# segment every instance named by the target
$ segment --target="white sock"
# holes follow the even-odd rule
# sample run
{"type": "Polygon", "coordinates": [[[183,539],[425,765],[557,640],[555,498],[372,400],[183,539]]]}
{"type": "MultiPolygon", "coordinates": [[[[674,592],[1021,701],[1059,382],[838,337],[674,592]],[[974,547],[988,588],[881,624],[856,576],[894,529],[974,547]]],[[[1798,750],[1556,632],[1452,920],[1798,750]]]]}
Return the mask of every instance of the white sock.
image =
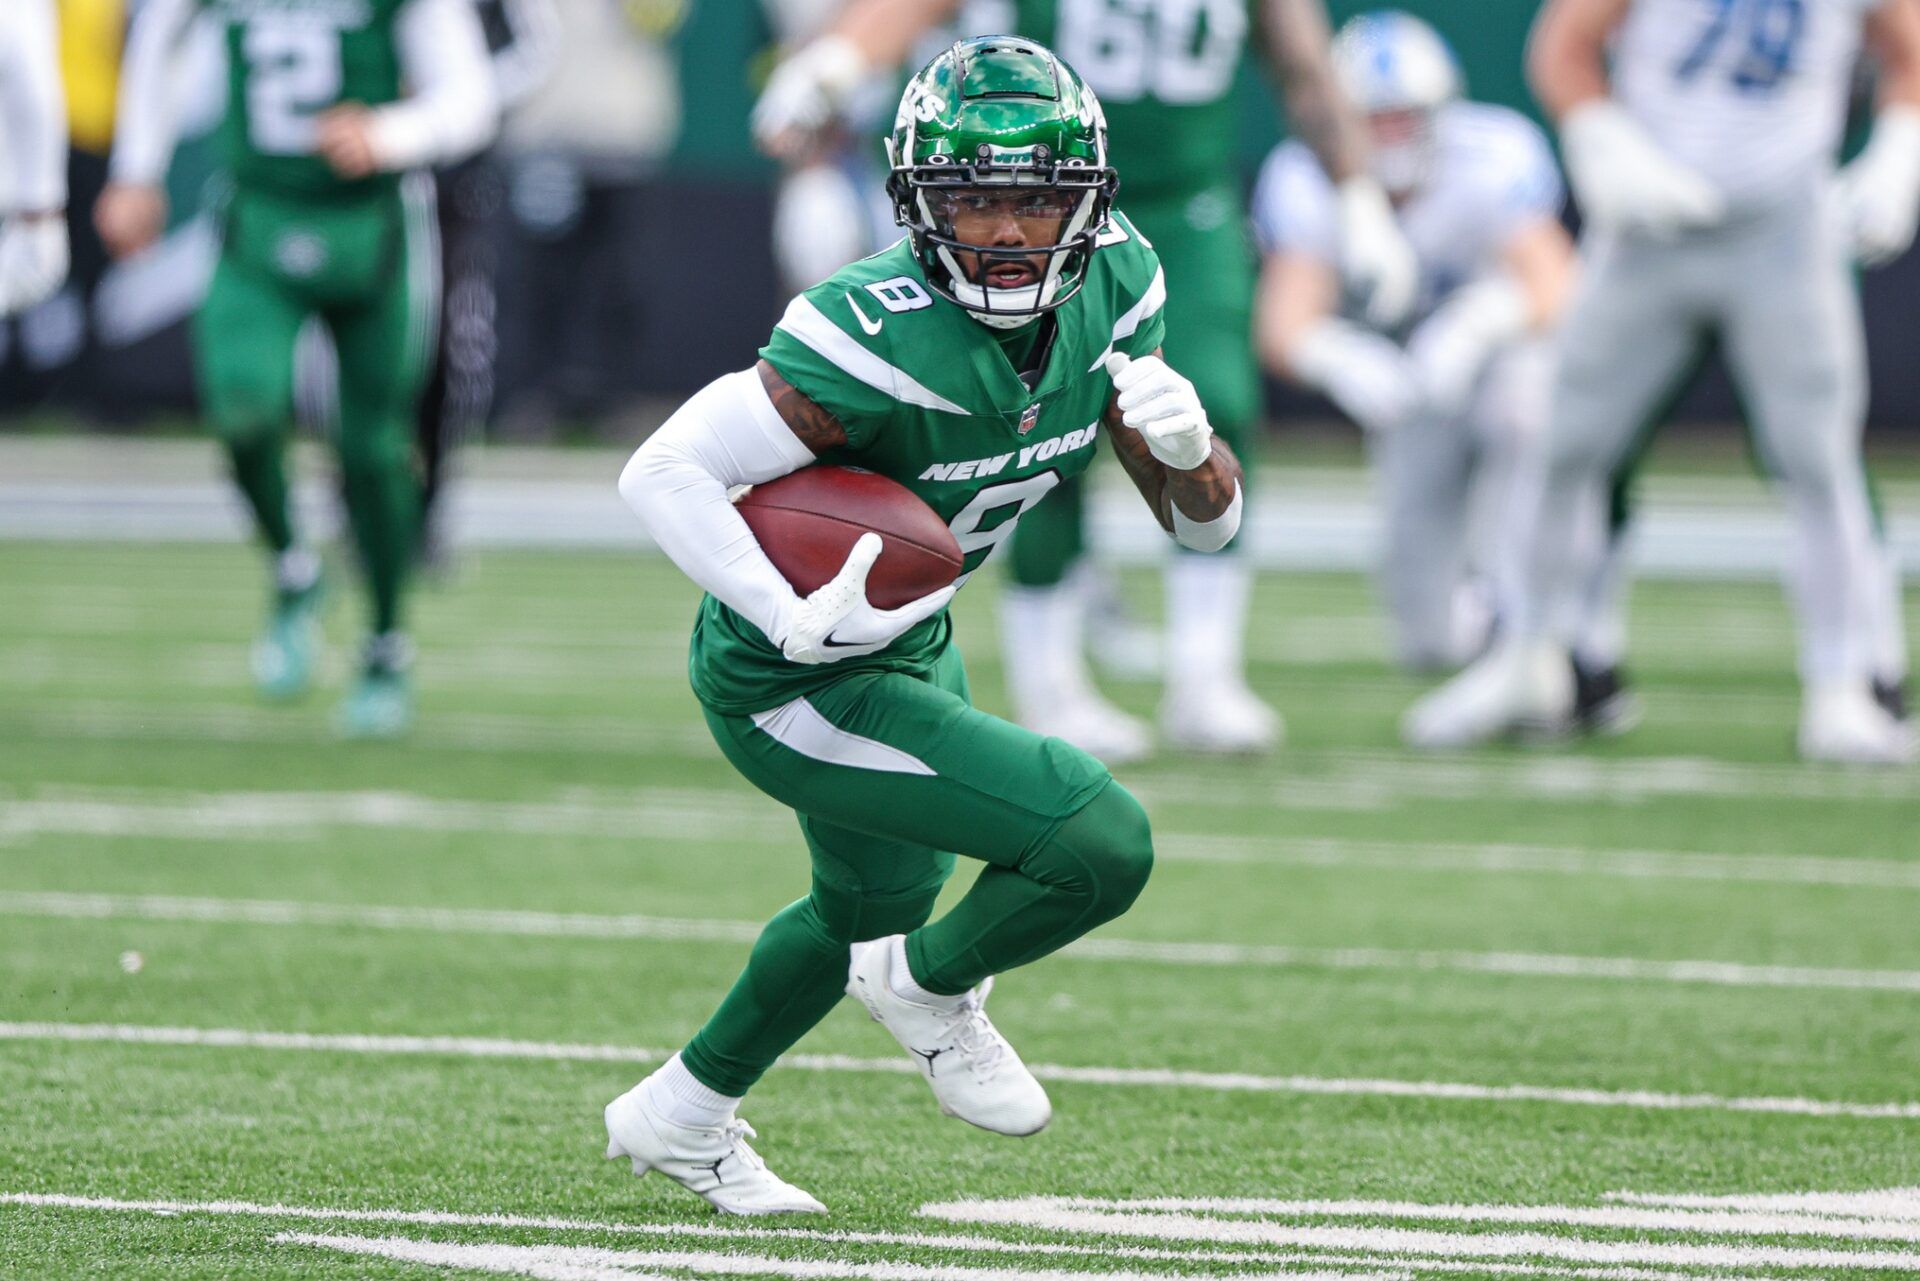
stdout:
{"type": "Polygon", "coordinates": [[[1253,570],[1244,555],[1229,553],[1209,555],[1175,553],[1165,572],[1168,640],[1166,678],[1170,694],[1212,684],[1244,685],[1244,637],[1253,570]]]}
{"type": "Polygon", "coordinates": [[[881,942],[889,949],[888,986],[898,996],[907,1001],[939,1009],[956,1008],[963,998],[959,996],[936,994],[926,990],[912,976],[904,946],[905,935],[897,935],[881,942]]]}
{"type": "Polygon", "coordinates": [[[1018,720],[1039,720],[1047,707],[1089,696],[1093,688],[1083,649],[1085,598],[1075,578],[1071,575],[1059,585],[1043,588],[1007,586],[999,598],[999,626],[1007,688],[1018,720]]]}
{"type": "Polygon", "coordinates": [[[321,567],[320,558],[310,549],[296,545],[277,556],[274,563],[274,575],[276,587],[281,591],[290,593],[304,591],[311,587],[318,579],[321,567]]]}
{"type": "Polygon", "coordinates": [[[699,1082],[684,1065],[678,1052],[670,1060],[643,1082],[649,1102],[672,1123],[693,1127],[714,1128],[723,1124],[733,1116],[741,1098],[722,1095],[699,1082]]]}

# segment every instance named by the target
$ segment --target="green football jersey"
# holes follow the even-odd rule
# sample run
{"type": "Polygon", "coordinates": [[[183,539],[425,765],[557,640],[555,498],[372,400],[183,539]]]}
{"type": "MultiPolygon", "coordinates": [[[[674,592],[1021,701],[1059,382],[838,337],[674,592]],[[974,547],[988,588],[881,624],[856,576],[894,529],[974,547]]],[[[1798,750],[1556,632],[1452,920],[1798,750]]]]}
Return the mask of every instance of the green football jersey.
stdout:
{"type": "Polygon", "coordinates": [[[1129,199],[1189,194],[1202,187],[1223,185],[1237,189],[1236,149],[1239,123],[1232,89],[1246,50],[1250,26],[1249,0],[1014,0],[1012,32],[1044,43],[1087,82],[1101,102],[1108,124],[1111,155],[1129,199]]]}
{"type": "Polygon", "coordinates": [[[221,21],[229,70],[227,105],[220,138],[228,170],[238,185],[311,198],[353,197],[396,188],[399,175],[380,174],[359,180],[341,179],[315,151],[316,119],[327,108],[350,102],[376,107],[401,98],[401,73],[394,18],[406,0],[200,0],[221,21]]]}
{"type": "MultiPolygon", "coordinates": [[[[1102,364],[1112,350],[1135,356],[1153,353],[1163,341],[1165,284],[1153,249],[1117,211],[1091,260],[1085,285],[1054,313],[1058,332],[1034,390],[1022,382],[992,331],[952,303],[932,295],[907,240],[852,265],[794,299],[760,355],[788,382],[839,419],[849,443],[821,457],[823,463],[863,467],[902,483],[947,521],[965,556],[962,583],[1011,535],[1020,516],[1091,461],[1113,385],[1102,364]]],[[[693,637],[690,672],[697,696],[716,711],[739,714],[768,710],[857,670],[925,672],[949,643],[951,622],[943,611],[877,654],[819,666],[791,664],[756,627],[710,596],[703,601],[693,637]]]]}

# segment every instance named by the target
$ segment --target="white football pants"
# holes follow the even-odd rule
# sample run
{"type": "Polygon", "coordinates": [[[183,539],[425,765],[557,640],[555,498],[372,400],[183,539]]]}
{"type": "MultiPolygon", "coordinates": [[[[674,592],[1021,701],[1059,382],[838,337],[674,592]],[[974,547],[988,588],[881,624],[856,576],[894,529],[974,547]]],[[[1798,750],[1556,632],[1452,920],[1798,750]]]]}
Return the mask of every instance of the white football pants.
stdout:
{"type": "Polygon", "coordinates": [[[1640,236],[1593,234],[1582,244],[1583,282],[1562,332],[1550,427],[1537,472],[1528,483],[1520,546],[1526,550],[1516,630],[1574,645],[1582,622],[1583,598],[1596,573],[1593,531],[1604,519],[1611,477],[1684,372],[1704,336],[1715,334],[1750,415],[1756,448],[1785,497],[1797,532],[1797,555],[1787,577],[1801,622],[1800,672],[1807,683],[1868,679],[1903,652],[1895,580],[1874,530],[1861,458],[1867,379],[1862,325],[1847,246],[1831,191],[1822,191],[1716,229],[1662,241],[1640,236]]]}
{"type": "MultiPolygon", "coordinates": [[[[1540,338],[1515,345],[1490,361],[1466,410],[1452,420],[1421,420],[1370,442],[1384,523],[1380,579],[1398,660],[1413,670],[1448,669],[1471,660],[1486,643],[1489,625],[1513,616],[1522,573],[1521,488],[1545,439],[1554,374],[1551,342],[1540,338]]],[[[1604,525],[1586,532],[1593,564],[1577,630],[1581,661],[1606,666],[1617,660],[1621,628],[1617,560],[1604,525]]]]}

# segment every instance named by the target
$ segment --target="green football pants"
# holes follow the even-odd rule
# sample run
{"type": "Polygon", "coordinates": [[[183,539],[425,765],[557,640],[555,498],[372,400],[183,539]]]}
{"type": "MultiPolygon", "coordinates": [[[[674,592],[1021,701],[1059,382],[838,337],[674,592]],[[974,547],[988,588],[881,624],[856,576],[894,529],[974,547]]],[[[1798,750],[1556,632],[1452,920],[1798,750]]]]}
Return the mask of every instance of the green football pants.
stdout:
{"type": "Polygon", "coordinates": [[[795,810],[813,863],[811,892],[775,916],[754,945],[744,973],[681,1057],[697,1080],[724,1095],[742,1096],[778,1058],[829,1013],[845,992],[851,943],[903,933],[914,979],[930,991],[957,995],[989,976],[1040,959],[1128,909],[1144,887],[1153,861],[1150,831],[1143,808],[1095,759],[1059,740],[1043,738],[971,707],[960,653],[951,645],[926,676],[861,672],[773,710],[745,717],[705,712],[723,754],[758,788],[795,810]],[[928,925],[939,892],[954,870],[956,853],[985,864],[972,888],[946,915],[928,925]]]}
{"type": "Polygon", "coordinates": [[[410,187],[405,195],[384,195],[332,205],[248,192],[236,193],[227,209],[222,254],[194,327],[198,375],[207,418],[230,452],[236,479],[254,511],[263,539],[276,552],[295,541],[283,458],[294,415],[295,344],[310,317],[325,325],[333,341],[339,369],[337,447],[349,520],[368,576],[375,633],[396,628],[415,530],[419,483],[414,466],[411,423],[434,342],[439,264],[433,242],[431,192],[410,187]]]}
{"type": "MultiPolygon", "coordinates": [[[[1124,212],[1158,252],[1167,284],[1165,360],[1194,383],[1216,432],[1240,457],[1244,471],[1253,471],[1252,431],[1259,418],[1261,390],[1251,336],[1256,261],[1244,231],[1240,197],[1233,188],[1209,189],[1188,197],[1128,201],[1124,212]]],[[[1032,587],[1056,586],[1086,549],[1084,490],[1089,477],[1084,473],[1064,482],[1019,522],[1007,553],[1009,577],[1018,585],[1032,587]]]]}

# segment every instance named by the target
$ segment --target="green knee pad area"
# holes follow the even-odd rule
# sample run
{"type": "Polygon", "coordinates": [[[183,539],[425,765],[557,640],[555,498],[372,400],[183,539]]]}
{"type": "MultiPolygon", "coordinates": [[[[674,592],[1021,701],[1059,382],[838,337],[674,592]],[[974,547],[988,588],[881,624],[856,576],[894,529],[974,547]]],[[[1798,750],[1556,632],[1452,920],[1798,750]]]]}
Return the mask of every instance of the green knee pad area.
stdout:
{"type": "Polygon", "coordinates": [[[946,994],[964,993],[988,977],[1031,963],[1058,950],[1129,909],[1144,889],[1154,861],[1150,825],[1141,803],[1118,782],[1111,782],[1012,867],[988,865],[964,898],[945,917],[907,936],[908,963],[917,981],[929,991],[946,994]]]}

